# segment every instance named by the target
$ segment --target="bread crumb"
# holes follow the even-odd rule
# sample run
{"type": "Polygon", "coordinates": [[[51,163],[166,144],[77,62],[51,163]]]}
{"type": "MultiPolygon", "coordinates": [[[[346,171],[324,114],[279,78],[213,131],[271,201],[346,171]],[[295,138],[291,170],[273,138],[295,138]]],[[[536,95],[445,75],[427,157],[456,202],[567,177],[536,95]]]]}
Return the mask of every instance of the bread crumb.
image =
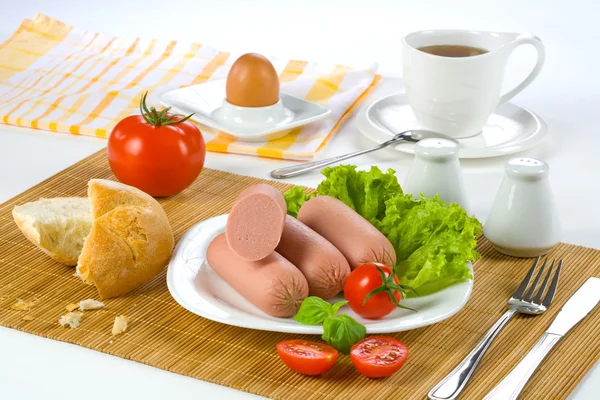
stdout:
{"type": "Polygon", "coordinates": [[[112,344],[113,344],[114,341],[112,339],[107,343],[112,344]]]}
{"type": "Polygon", "coordinates": [[[34,301],[25,301],[21,299],[17,299],[17,302],[11,306],[11,309],[19,311],[30,311],[34,304],[34,301]]]}
{"type": "Polygon", "coordinates": [[[83,313],[81,312],[69,312],[69,313],[65,315],[60,317],[58,323],[64,327],[76,328],[80,325],[80,321],[82,317],[83,313]]]}
{"type": "Polygon", "coordinates": [[[71,312],[79,308],[79,305],[75,303],[70,303],[65,307],[67,311],[71,312]]]}
{"type": "Polygon", "coordinates": [[[105,306],[103,302],[92,299],[86,299],[88,300],[83,300],[79,302],[79,309],[83,311],[86,310],[94,310],[99,309],[105,306]]]}
{"type": "Polygon", "coordinates": [[[115,318],[112,330],[112,335],[119,335],[123,333],[127,330],[128,324],[128,319],[126,316],[122,315],[115,317],[115,318]]]}
{"type": "Polygon", "coordinates": [[[23,315],[22,320],[27,321],[32,321],[34,318],[32,316],[28,315],[25,316],[24,317],[23,315]]]}
{"type": "Polygon", "coordinates": [[[4,301],[8,299],[8,296],[0,296],[0,301],[4,301]]]}

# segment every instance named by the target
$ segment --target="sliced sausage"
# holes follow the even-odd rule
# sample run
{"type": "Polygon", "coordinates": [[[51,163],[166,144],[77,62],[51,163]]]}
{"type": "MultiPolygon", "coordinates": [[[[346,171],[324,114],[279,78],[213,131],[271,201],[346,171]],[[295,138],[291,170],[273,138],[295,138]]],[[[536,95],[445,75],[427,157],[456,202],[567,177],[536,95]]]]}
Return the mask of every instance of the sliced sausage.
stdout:
{"type": "Polygon", "coordinates": [[[235,202],[228,217],[226,228],[226,238],[231,250],[239,256],[247,260],[254,261],[260,260],[271,254],[278,245],[284,227],[287,211],[286,202],[278,189],[266,184],[259,184],[248,187],[240,193],[235,202]]]}
{"type": "Polygon", "coordinates": [[[275,317],[289,317],[295,315],[304,299],[308,296],[309,289],[306,279],[298,269],[282,256],[276,252],[272,252],[268,257],[258,261],[249,261],[241,258],[231,251],[228,245],[224,234],[219,234],[209,245],[207,251],[207,259],[209,264],[217,274],[245,298],[264,312],[275,317]]]}
{"type": "Polygon", "coordinates": [[[320,297],[327,300],[333,297],[342,291],[345,280],[350,273],[349,264],[340,251],[333,246],[330,242],[295,218],[288,215],[281,239],[276,251],[297,267],[303,274],[307,280],[309,288],[309,295],[320,297]]]}
{"type": "Polygon", "coordinates": [[[343,254],[350,264],[351,270],[363,263],[370,262],[379,262],[392,267],[397,259],[393,246],[385,236],[364,218],[341,201],[329,196],[317,196],[302,205],[299,212],[298,219],[333,244],[343,254]]]}

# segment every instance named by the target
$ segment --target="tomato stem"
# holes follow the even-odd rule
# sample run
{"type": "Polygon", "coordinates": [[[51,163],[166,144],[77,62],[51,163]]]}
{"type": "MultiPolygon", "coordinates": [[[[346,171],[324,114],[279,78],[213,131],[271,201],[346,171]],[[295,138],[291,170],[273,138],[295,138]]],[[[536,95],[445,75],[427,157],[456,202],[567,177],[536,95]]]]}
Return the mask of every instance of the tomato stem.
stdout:
{"type": "Polygon", "coordinates": [[[148,109],[146,102],[148,91],[141,97],[140,106],[140,112],[145,121],[149,124],[157,127],[176,124],[181,123],[187,120],[195,114],[193,113],[185,117],[181,114],[167,114],[171,107],[164,108],[160,113],[153,107],[148,109]],[[184,118],[179,119],[180,117],[184,118]]]}
{"type": "Polygon", "coordinates": [[[384,271],[377,265],[374,265],[379,273],[382,280],[382,285],[368,293],[363,302],[363,305],[365,305],[368,299],[377,294],[382,293],[387,293],[390,299],[395,306],[401,308],[410,310],[416,312],[414,309],[401,305],[396,299],[394,295],[394,291],[397,291],[403,294],[408,290],[415,291],[410,287],[397,284],[394,281],[394,272],[392,271],[389,276],[386,276],[384,271]]]}

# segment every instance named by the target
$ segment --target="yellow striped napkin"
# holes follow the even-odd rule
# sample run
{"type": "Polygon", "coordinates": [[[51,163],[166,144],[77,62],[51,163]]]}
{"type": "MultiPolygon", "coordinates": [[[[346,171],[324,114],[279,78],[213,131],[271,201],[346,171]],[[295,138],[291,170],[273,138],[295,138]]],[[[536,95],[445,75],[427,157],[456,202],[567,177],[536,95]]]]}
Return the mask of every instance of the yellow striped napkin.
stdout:
{"type": "MultiPolygon", "coordinates": [[[[225,79],[231,65],[241,54],[226,53],[201,44],[138,38],[118,38],[77,29],[38,13],[33,20],[25,20],[14,34],[0,46],[0,121],[7,124],[68,133],[107,137],[116,123],[128,115],[138,113],[139,98],[146,91],[157,92],[200,83],[213,79],[225,79]]],[[[288,94],[325,105],[332,109],[332,115],[326,120],[291,130],[288,135],[274,141],[253,143],[235,141],[202,128],[209,151],[237,153],[288,159],[310,159],[327,144],[345,118],[369,89],[377,83],[376,64],[361,68],[269,57],[280,74],[281,89],[288,94]]]]}

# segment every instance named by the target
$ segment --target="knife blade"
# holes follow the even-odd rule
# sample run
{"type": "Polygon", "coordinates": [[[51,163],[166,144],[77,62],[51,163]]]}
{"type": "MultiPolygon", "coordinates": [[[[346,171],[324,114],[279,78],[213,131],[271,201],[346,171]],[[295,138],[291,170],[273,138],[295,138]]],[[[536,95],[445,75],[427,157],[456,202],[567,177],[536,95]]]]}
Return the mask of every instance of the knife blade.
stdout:
{"type": "Polygon", "coordinates": [[[552,334],[563,336],[589,313],[600,301],[600,278],[592,277],[587,280],[569,299],[564,305],[546,332],[552,334]]]}

